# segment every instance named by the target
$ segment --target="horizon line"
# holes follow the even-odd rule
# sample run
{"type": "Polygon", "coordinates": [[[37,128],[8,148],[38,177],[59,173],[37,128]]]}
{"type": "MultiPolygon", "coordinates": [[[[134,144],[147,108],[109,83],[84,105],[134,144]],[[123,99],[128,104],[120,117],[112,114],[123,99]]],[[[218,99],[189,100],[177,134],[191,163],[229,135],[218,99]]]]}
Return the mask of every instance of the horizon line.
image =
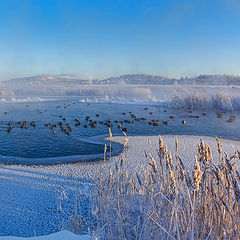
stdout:
{"type": "Polygon", "coordinates": [[[117,78],[122,76],[131,75],[142,75],[151,76],[162,77],[170,79],[174,79],[179,80],[183,78],[196,78],[202,76],[217,76],[236,77],[240,77],[240,74],[229,74],[227,73],[223,74],[217,73],[213,74],[209,74],[205,73],[193,75],[179,76],[180,77],[174,76],[157,74],[145,73],[125,73],[113,75],[110,75],[102,78],[92,77],[92,73],[91,75],[90,73],[88,77],[83,77],[80,75],[86,75],[88,74],[84,74],[64,73],[55,74],[45,73],[38,73],[40,74],[26,75],[19,75],[15,77],[4,79],[0,80],[0,82],[8,81],[13,80],[24,78],[31,78],[43,76],[52,76],[57,77],[64,76],[68,77],[70,76],[74,78],[75,77],[82,80],[86,80],[90,79],[95,80],[102,80],[110,78],[117,78]]]}

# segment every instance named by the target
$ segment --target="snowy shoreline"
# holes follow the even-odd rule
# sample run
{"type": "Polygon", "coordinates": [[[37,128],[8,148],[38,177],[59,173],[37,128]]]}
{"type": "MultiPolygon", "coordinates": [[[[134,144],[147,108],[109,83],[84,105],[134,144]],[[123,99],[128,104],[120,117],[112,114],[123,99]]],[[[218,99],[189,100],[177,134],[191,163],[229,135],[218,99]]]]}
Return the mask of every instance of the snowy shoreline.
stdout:
{"type": "MultiPolygon", "coordinates": [[[[41,175],[43,179],[45,174],[51,174],[57,178],[57,176],[80,179],[90,180],[98,175],[99,169],[105,165],[101,159],[100,161],[72,163],[68,164],[64,164],[31,166],[9,165],[1,164],[1,172],[16,171],[21,171],[21,175],[30,176],[37,174],[41,175]],[[31,169],[31,173],[23,173],[27,171],[31,169]]],[[[177,137],[179,147],[178,151],[179,155],[188,168],[195,160],[195,155],[197,155],[197,143],[199,143],[201,138],[210,146],[213,152],[213,158],[218,159],[217,143],[215,137],[191,135],[162,135],[163,140],[165,145],[167,145],[169,151],[173,154],[175,151],[175,141],[177,137]]],[[[157,157],[156,149],[158,149],[159,136],[128,136],[127,148],[125,152],[126,160],[126,166],[132,170],[139,166],[146,164],[145,151],[149,153],[152,151],[153,156],[157,157]],[[149,145],[149,139],[151,142],[151,148],[149,145]]],[[[237,149],[240,149],[240,141],[221,138],[223,146],[223,152],[226,151],[229,155],[233,155],[237,149]]],[[[111,157],[111,162],[108,158],[106,162],[106,167],[115,167],[115,164],[119,163],[121,158],[120,153],[111,157]]],[[[112,141],[120,144],[124,144],[124,136],[113,136],[112,141]]]]}
{"type": "MultiPolygon", "coordinates": [[[[0,218],[0,231],[1,235],[20,236],[24,237],[29,236],[48,234],[57,230],[56,201],[57,192],[65,191],[66,195],[74,196],[75,191],[81,187],[90,190],[86,186],[92,186],[92,180],[99,175],[104,165],[103,161],[97,162],[93,162],[66,164],[47,166],[40,166],[0,165],[0,185],[1,187],[0,208],[1,213],[0,218]],[[48,229],[50,224],[53,229],[48,229]]],[[[173,154],[175,153],[175,139],[178,138],[178,152],[185,165],[188,169],[192,169],[195,158],[197,154],[197,144],[201,139],[211,147],[213,153],[213,157],[217,162],[218,158],[217,144],[215,137],[198,136],[188,135],[163,135],[162,137],[165,145],[167,145],[169,151],[173,154]]],[[[157,153],[159,136],[129,136],[127,146],[125,153],[126,158],[125,165],[129,170],[135,170],[147,164],[145,152],[153,154],[153,157],[157,159],[157,153]],[[149,144],[150,139],[151,147],[149,144]]],[[[231,156],[235,153],[236,149],[240,149],[240,141],[221,139],[223,147],[223,151],[225,151],[231,156]]],[[[105,167],[109,169],[114,169],[116,165],[120,163],[121,155],[111,157],[111,161],[107,159],[105,167]]],[[[112,141],[122,144],[124,143],[124,136],[117,136],[112,138],[112,141]]]]}

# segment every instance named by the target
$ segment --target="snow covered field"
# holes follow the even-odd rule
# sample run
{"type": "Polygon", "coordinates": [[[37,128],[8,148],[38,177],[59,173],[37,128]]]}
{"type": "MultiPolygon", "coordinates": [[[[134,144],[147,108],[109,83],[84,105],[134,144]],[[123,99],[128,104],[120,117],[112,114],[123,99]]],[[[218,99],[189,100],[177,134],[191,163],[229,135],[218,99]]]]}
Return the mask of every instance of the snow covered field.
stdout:
{"type": "MultiPolygon", "coordinates": [[[[1,213],[0,218],[0,231],[2,235],[27,237],[30,236],[37,236],[52,233],[68,227],[70,223],[66,219],[71,217],[72,209],[74,205],[74,195],[76,191],[80,189],[87,194],[91,191],[92,181],[100,172],[101,167],[104,167],[103,162],[96,162],[92,163],[83,163],[47,166],[39,166],[1,165],[0,170],[0,184],[1,188],[0,203],[0,209],[1,213]],[[62,210],[60,211],[61,216],[57,213],[60,198],[62,198],[62,210]]],[[[139,168],[146,163],[144,151],[152,151],[154,157],[158,146],[158,136],[146,137],[138,136],[136,137],[129,137],[126,153],[126,166],[131,169],[139,168]],[[151,143],[149,147],[149,139],[151,143]]],[[[192,167],[194,162],[194,158],[197,153],[197,149],[196,145],[200,138],[199,136],[194,136],[178,135],[180,157],[188,168],[192,167]]],[[[231,140],[221,139],[223,144],[223,151],[227,151],[232,156],[236,149],[240,149],[240,142],[231,140]]],[[[164,142],[168,147],[168,151],[175,152],[175,135],[165,135],[163,138],[164,142]]],[[[218,156],[216,140],[212,137],[202,137],[204,141],[209,144],[213,152],[213,158],[218,156]]],[[[107,161],[106,168],[115,168],[115,164],[120,162],[120,156],[113,156],[111,161],[107,161]]],[[[113,137],[113,141],[124,143],[124,137],[113,137]]],[[[88,211],[87,206],[85,211],[88,211]]]]}

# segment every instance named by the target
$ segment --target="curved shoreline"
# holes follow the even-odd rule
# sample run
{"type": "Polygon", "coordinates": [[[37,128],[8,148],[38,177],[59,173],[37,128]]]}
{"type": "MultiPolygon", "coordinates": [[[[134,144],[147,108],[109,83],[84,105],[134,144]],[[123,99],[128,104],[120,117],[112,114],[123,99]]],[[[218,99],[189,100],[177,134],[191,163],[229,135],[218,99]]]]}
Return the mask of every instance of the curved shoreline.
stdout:
{"type": "MultiPolygon", "coordinates": [[[[64,207],[65,221],[72,216],[72,207],[74,204],[76,191],[80,192],[85,197],[90,194],[94,184],[93,180],[99,177],[102,173],[102,169],[116,169],[116,165],[120,166],[121,156],[117,155],[111,157],[111,160],[103,161],[77,163],[67,164],[29,166],[0,164],[0,186],[2,186],[0,200],[1,211],[0,220],[0,232],[4,235],[33,236],[34,231],[38,235],[43,235],[58,231],[59,221],[56,211],[58,207],[56,203],[61,195],[66,200],[64,207]]],[[[157,153],[159,136],[129,136],[127,147],[124,152],[126,157],[125,166],[127,169],[135,171],[145,166],[148,162],[145,156],[145,149],[148,153],[152,152],[154,158],[157,162],[157,153]],[[149,139],[152,145],[149,146],[149,139]]],[[[175,138],[178,138],[179,149],[178,153],[185,165],[190,171],[194,164],[195,156],[197,152],[197,144],[200,140],[200,136],[178,135],[163,135],[162,137],[169,150],[174,154],[175,150],[175,138]]],[[[234,153],[237,147],[240,149],[240,141],[222,139],[223,151],[227,151],[231,157],[234,153]]],[[[216,138],[202,136],[204,142],[209,144],[212,149],[213,156],[218,156],[216,138]]],[[[112,141],[122,144],[124,143],[124,136],[119,137],[113,137],[112,141]]],[[[218,158],[214,160],[218,162],[218,158]]]]}
{"type": "MultiPolygon", "coordinates": [[[[106,136],[99,136],[91,138],[82,140],[88,143],[99,144],[103,146],[103,150],[102,153],[95,154],[77,155],[72,155],[59,157],[55,157],[33,158],[28,158],[16,156],[8,156],[0,155],[0,164],[13,165],[35,166],[45,165],[46,166],[52,165],[67,164],[72,164],[76,163],[89,162],[100,161],[104,159],[104,145],[106,144],[108,148],[110,147],[109,142],[106,138],[106,136]]],[[[122,152],[123,148],[122,144],[115,142],[113,142],[111,148],[111,152],[112,156],[119,154],[122,152]]],[[[107,151],[105,156],[106,158],[110,156],[110,153],[108,152],[107,151]]]]}
{"type": "MultiPolygon", "coordinates": [[[[42,165],[23,165],[9,164],[0,163],[0,169],[9,169],[21,170],[24,175],[24,170],[34,172],[34,174],[42,174],[40,175],[49,174],[59,176],[67,176],[71,175],[72,178],[83,179],[92,179],[98,176],[100,170],[104,167],[111,168],[115,168],[121,159],[120,152],[115,147],[115,151],[112,152],[111,160],[109,160],[109,154],[105,163],[99,158],[95,159],[95,161],[73,162],[42,165]]],[[[192,135],[162,135],[163,140],[165,145],[167,145],[169,151],[173,154],[175,153],[175,139],[178,138],[178,144],[179,146],[178,153],[182,160],[186,165],[187,167],[191,167],[195,160],[195,155],[197,155],[197,143],[199,143],[201,138],[211,147],[214,159],[218,159],[217,143],[215,137],[192,135]]],[[[152,152],[153,156],[157,159],[157,153],[156,149],[158,149],[159,135],[153,136],[128,136],[128,142],[126,147],[125,156],[126,160],[125,163],[126,167],[133,170],[145,165],[147,161],[145,156],[145,152],[152,152]],[[149,139],[151,143],[149,147],[149,139]]],[[[219,138],[222,140],[223,148],[223,152],[226,151],[230,156],[234,154],[237,148],[240,149],[240,141],[219,138]]],[[[118,144],[115,146],[120,146],[123,151],[124,136],[114,136],[112,139],[112,144],[118,144]]],[[[106,141],[109,138],[105,138],[106,141]]]]}

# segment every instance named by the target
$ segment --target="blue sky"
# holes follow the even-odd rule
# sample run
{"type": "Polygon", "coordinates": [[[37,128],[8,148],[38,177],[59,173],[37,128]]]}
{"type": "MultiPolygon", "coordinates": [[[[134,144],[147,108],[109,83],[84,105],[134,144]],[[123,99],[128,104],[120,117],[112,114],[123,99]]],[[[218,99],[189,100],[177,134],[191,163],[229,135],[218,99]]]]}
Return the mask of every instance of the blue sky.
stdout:
{"type": "Polygon", "coordinates": [[[140,73],[157,74],[177,77],[204,74],[240,74],[240,1],[234,0],[103,0],[0,0],[0,80],[16,77],[40,74],[55,74],[68,73],[77,74],[85,78],[93,77],[100,78],[128,73],[140,73]]]}

